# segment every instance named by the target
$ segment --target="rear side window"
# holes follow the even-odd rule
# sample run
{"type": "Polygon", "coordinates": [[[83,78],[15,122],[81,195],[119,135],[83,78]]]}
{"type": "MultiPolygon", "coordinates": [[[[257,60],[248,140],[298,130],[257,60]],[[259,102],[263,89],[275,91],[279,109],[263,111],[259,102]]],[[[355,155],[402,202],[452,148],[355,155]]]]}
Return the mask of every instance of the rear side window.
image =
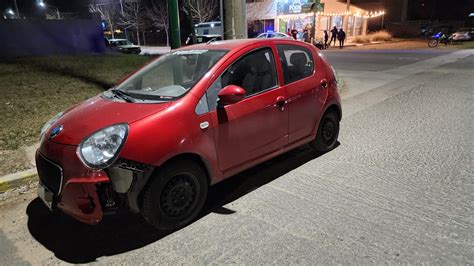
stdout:
{"type": "Polygon", "coordinates": [[[288,84],[312,75],[314,68],[314,61],[312,57],[311,52],[306,48],[298,46],[292,45],[277,45],[278,52],[283,71],[285,84],[288,84]]]}

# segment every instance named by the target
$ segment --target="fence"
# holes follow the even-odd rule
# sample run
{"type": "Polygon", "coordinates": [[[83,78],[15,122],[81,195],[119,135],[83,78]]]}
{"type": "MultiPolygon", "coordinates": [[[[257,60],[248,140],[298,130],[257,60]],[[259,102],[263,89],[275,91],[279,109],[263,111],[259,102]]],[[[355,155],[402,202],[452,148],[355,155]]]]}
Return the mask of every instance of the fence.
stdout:
{"type": "Polygon", "coordinates": [[[0,57],[8,57],[31,56],[59,54],[73,54],[96,53],[102,53],[105,49],[103,33],[98,19],[93,18],[91,19],[57,20],[16,19],[4,20],[0,20],[0,57]]]}

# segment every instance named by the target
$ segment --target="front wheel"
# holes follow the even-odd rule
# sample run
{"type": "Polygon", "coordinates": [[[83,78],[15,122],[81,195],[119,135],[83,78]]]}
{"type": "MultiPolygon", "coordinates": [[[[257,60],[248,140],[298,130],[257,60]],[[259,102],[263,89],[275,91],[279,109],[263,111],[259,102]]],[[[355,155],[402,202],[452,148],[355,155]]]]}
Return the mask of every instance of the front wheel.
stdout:
{"type": "Polygon", "coordinates": [[[434,47],[438,46],[439,42],[437,39],[433,39],[428,42],[428,46],[433,48],[434,47]]]}
{"type": "Polygon", "coordinates": [[[166,165],[156,174],[152,175],[149,183],[144,190],[142,200],[142,215],[146,221],[159,230],[171,230],[183,227],[191,222],[200,212],[206,200],[208,184],[206,176],[200,166],[196,162],[185,160],[172,162],[166,165]]]}
{"type": "Polygon", "coordinates": [[[316,137],[310,144],[311,147],[318,152],[326,152],[331,150],[335,148],[337,144],[337,142],[339,131],[339,118],[337,114],[332,111],[328,111],[330,112],[325,113],[320,122],[316,137]]]}

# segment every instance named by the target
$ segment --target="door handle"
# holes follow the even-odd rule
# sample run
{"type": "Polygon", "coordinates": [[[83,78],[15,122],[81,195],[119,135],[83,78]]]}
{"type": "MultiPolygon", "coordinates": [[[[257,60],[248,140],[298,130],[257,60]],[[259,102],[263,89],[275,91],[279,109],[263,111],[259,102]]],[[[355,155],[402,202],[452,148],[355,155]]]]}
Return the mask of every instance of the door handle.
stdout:
{"type": "Polygon", "coordinates": [[[287,102],[285,97],[281,96],[278,96],[277,98],[274,106],[281,111],[284,111],[284,106],[287,102]]]}
{"type": "Polygon", "coordinates": [[[328,83],[326,79],[323,79],[319,82],[321,83],[321,87],[323,88],[327,88],[328,87],[328,83]]]}

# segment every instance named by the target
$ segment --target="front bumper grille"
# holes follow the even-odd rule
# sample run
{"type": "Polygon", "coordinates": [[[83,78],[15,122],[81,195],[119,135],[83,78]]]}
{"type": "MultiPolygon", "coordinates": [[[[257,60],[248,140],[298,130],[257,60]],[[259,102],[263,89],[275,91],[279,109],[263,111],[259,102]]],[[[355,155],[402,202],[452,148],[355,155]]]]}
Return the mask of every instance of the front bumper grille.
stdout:
{"type": "Polygon", "coordinates": [[[61,166],[47,159],[40,153],[36,158],[36,164],[39,178],[40,182],[56,195],[59,195],[61,191],[63,178],[63,171],[61,166]]]}

